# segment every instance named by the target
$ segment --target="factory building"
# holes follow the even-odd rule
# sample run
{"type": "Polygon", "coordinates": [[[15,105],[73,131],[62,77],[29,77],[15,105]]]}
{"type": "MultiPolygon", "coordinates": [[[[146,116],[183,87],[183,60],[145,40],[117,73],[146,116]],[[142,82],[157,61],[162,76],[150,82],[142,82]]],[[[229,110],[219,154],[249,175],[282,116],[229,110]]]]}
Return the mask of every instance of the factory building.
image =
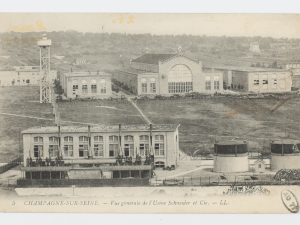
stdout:
{"type": "Polygon", "coordinates": [[[300,146],[300,141],[294,140],[283,140],[279,141],[275,141],[271,142],[271,157],[270,162],[271,166],[271,170],[276,171],[280,170],[281,169],[300,169],[300,154],[299,150],[300,146]]]}
{"type": "Polygon", "coordinates": [[[130,67],[120,70],[113,71],[113,78],[127,86],[130,91],[136,95],[167,95],[182,94],[194,92],[202,93],[206,94],[221,93],[223,92],[223,78],[222,73],[209,71],[207,72],[203,71],[201,61],[191,58],[180,53],[178,54],[153,54],[147,53],[131,61],[130,67]]]}
{"type": "Polygon", "coordinates": [[[205,69],[209,69],[212,71],[218,71],[223,73],[223,79],[224,83],[229,89],[238,90],[245,92],[264,93],[271,93],[290,92],[292,85],[292,73],[288,70],[277,69],[267,68],[252,68],[254,67],[247,68],[233,67],[229,67],[223,66],[225,67],[208,67],[205,69]]]}
{"type": "Polygon", "coordinates": [[[26,160],[31,157],[33,159],[40,157],[44,160],[51,158],[54,160],[56,156],[62,155],[65,164],[96,164],[101,165],[115,163],[118,155],[135,158],[140,155],[144,161],[149,154],[154,154],[154,164],[156,167],[177,166],[179,154],[179,144],[178,129],[179,125],[103,125],[101,126],[85,127],[65,126],[57,127],[53,126],[49,127],[35,127],[27,129],[23,131],[24,166],[26,166],[26,160]]]}
{"type": "Polygon", "coordinates": [[[60,72],[60,82],[66,96],[66,97],[71,98],[107,98],[112,95],[111,84],[111,75],[105,72],[89,72],[91,71],[85,72],[69,72],[60,72]]]}
{"type": "Polygon", "coordinates": [[[246,141],[237,141],[233,140],[235,141],[228,141],[218,142],[214,144],[214,165],[213,172],[231,173],[232,172],[245,172],[249,170],[248,153],[248,145],[246,141]]]}
{"type": "MultiPolygon", "coordinates": [[[[40,71],[40,67],[38,66],[17,66],[12,70],[0,71],[0,85],[3,86],[14,86],[35,85],[39,85],[40,83],[41,78],[42,74],[40,71]]],[[[49,76],[50,74],[50,81],[53,83],[56,78],[57,80],[57,71],[55,70],[51,70],[49,76]]]]}

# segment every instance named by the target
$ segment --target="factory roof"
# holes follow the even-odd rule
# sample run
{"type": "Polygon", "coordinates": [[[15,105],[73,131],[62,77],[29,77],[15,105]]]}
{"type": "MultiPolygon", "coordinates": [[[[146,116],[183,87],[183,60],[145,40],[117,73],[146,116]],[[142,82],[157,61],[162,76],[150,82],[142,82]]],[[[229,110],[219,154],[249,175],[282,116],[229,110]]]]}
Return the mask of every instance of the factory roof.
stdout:
{"type": "Polygon", "coordinates": [[[123,70],[123,68],[120,70],[116,70],[114,71],[120,72],[129,73],[133,75],[143,74],[144,75],[148,74],[150,75],[157,74],[159,73],[151,72],[150,72],[142,70],[131,68],[124,68],[123,70]]]}
{"type": "MultiPolygon", "coordinates": [[[[54,133],[58,133],[58,127],[56,126],[48,126],[46,127],[33,127],[22,131],[22,134],[33,134],[54,133]]],[[[119,125],[98,125],[96,126],[91,126],[89,131],[94,133],[97,132],[101,133],[108,132],[119,132],[119,125]]],[[[150,125],[122,125],[121,127],[121,131],[124,132],[133,132],[140,131],[138,132],[146,131],[150,131],[150,125]]],[[[88,126],[60,126],[60,132],[63,133],[75,133],[88,132],[88,126]]],[[[178,124],[154,124],[152,127],[152,131],[171,132],[176,130],[180,125],[178,124]]]]}
{"type": "Polygon", "coordinates": [[[300,144],[300,141],[299,140],[285,139],[283,140],[276,140],[272,141],[272,144],[300,144]]]}
{"type": "Polygon", "coordinates": [[[158,65],[159,63],[159,61],[163,61],[169,58],[176,56],[178,54],[157,54],[147,53],[131,61],[134,62],[140,63],[151,64],[158,65]]]}
{"type": "Polygon", "coordinates": [[[71,72],[65,73],[63,74],[67,77],[75,77],[90,76],[111,76],[111,74],[101,71],[95,71],[97,72],[93,71],[94,72],[90,71],[85,71],[83,72],[71,72]]]}
{"type": "Polygon", "coordinates": [[[220,145],[232,145],[241,144],[245,144],[248,142],[244,140],[227,140],[225,141],[220,141],[215,144],[220,145]]]}
{"type": "Polygon", "coordinates": [[[229,70],[236,71],[253,72],[286,72],[290,71],[286,69],[282,69],[266,68],[248,67],[228,66],[214,66],[208,67],[210,66],[205,66],[203,67],[219,70],[229,70]]]}

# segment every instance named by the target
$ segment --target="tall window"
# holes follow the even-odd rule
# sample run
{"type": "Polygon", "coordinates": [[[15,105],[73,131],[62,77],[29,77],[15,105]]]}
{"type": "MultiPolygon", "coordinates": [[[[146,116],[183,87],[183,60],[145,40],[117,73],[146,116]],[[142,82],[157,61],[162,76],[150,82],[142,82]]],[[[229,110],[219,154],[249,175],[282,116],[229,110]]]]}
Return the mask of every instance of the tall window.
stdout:
{"type": "Polygon", "coordinates": [[[272,74],[272,87],[273,89],[277,89],[277,75],[276,74],[272,74]]]}
{"type": "Polygon", "coordinates": [[[91,93],[97,93],[97,83],[96,79],[92,79],[91,82],[91,93]]]}
{"type": "Polygon", "coordinates": [[[82,80],[82,92],[83,94],[87,94],[88,92],[87,82],[84,78],[84,80],[82,80]]]}
{"type": "Polygon", "coordinates": [[[165,155],[164,142],[164,136],[162,135],[155,135],[155,155],[159,155],[163,156],[165,155]]]}
{"type": "Polygon", "coordinates": [[[105,79],[101,79],[100,81],[101,89],[101,93],[106,93],[106,80],[105,79]]]}
{"type": "Polygon", "coordinates": [[[254,89],[257,90],[258,90],[259,86],[259,75],[254,75],[254,89]]]}
{"type": "Polygon", "coordinates": [[[109,136],[109,157],[114,157],[118,156],[119,150],[119,137],[117,136],[109,136]]]}
{"type": "Polygon", "coordinates": [[[43,157],[43,138],[41,137],[34,137],[34,157],[43,157]]]}
{"type": "Polygon", "coordinates": [[[210,76],[206,76],[205,79],[205,90],[211,90],[211,77],[210,76]]]}
{"type": "Polygon", "coordinates": [[[143,156],[148,155],[149,151],[149,136],[145,135],[141,135],[140,137],[139,135],[140,150],[139,148],[140,152],[140,156],[143,156]]]}
{"type": "Polygon", "coordinates": [[[79,157],[87,157],[88,155],[88,137],[86,136],[80,136],[79,139],[79,157]]]}
{"type": "Polygon", "coordinates": [[[67,136],[68,137],[64,137],[64,156],[67,157],[71,157],[75,156],[73,154],[73,137],[67,136]]]}
{"type": "Polygon", "coordinates": [[[156,93],[156,79],[154,78],[150,78],[150,92],[152,93],[156,93]]]}
{"type": "Polygon", "coordinates": [[[219,76],[214,76],[214,90],[219,90],[219,76]]]}
{"type": "Polygon", "coordinates": [[[193,77],[191,71],[187,66],[180,64],[175,66],[169,71],[168,78],[168,85],[169,93],[188,93],[192,91],[192,87],[193,77]]]}
{"type": "Polygon", "coordinates": [[[142,93],[147,93],[147,79],[146,78],[142,78],[141,81],[142,89],[142,93]]]}
{"type": "Polygon", "coordinates": [[[103,137],[101,136],[94,136],[94,156],[99,157],[97,156],[102,157],[104,156],[103,145],[103,137]]]}
{"type": "Polygon", "coordinates": [[[72,81],[73,85],[73,91],[76,91],[78,88],[78,79],[77,81],[76,79],[72,81]]]}
{"type": "Polygon", "coordinates": [[[265,74],[262,76],[263,82],[263,89],[266,90],[268,89],[268,76],[269,75],[265,74]]]}
{"type": "Polygon", "coordinates": [[[58,137],[49,137],[49,151],[50,157],[54,157],[58,156],[59,152],[58,151],[58,137]]]}
{"type": "Polygon", "coordinates": [[[127,135],[129,136],[124,136],[124,152],[125,156],[132,156],[133,158],[134,154],[134,141],[133,136],[127,135]]]}

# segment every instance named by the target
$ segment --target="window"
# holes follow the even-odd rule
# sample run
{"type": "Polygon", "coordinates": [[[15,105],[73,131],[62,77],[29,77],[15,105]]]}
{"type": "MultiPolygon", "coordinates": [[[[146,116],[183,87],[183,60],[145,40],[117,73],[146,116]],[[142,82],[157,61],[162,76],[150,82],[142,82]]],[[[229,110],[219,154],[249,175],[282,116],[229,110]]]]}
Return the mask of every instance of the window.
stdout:
{"type": "Polygon", "coordinates": [[[84,136],[80,136],[79,139],[79,157],[87,157],[88,155],[88,137],[84,136]]]}
{"type": "Polygon", "coordinates": [[[147,79],[146,78],[142,78],[141,81],[142,89],[142,93],[147,93],[147,79]]]}
{"type": "Polygon", "coordinates": [[[214,76],[214,90],[219,90],[219,76],[214,76]]]}
{"type": "Polygon", "coordinates": [[[272,87],[273,89],[277,89],[277,75],[276,74],[272,74],[272,87]]]}
{"type": "Polygon", "coordinates": [[[192,79],[193,77],[191,71],[187,66],[183,65],[180,64],[175,66],[169,71],[168,78],[168,85],[169,93],[188,93],[192,91],[192,79]]]}
{"type": "Polygon", "coordinates": [[[119,137],[117,136],[109,136],[109,157],[114,157],[118,156],[119,152],[119,137]]]}
{"type": "Polygon", "coordinates": [[[41,137],[34,137],[34,142],[37,143],[43,143],[43,138],[41,137]]]}
{"type": "Polygon", "coordinates": [[[64,137],[64,156],[67,157],[71,157],[75,156],[73,154],[73,137],[67,136],[68,137],[64,137]]]}
{"type": "Polygon", "coordinates": [[[132,156],[133,158],[134,154],[134,141],[133,136],[131,136],[127,135],[129,136],[124,136],[124,152],[125,156],[132,156]]]}
{"type": "Polygon", "coordinates": [[[34,145],[34,157],[43,157],[43,145],[34,145]]]}
{"type": "Polygon", "coordinates": [[[58,137],[49,137],[49,151],[50,157],[55,157],[59,155],[58,148],[58,137]]]}
{"type": "Polygon", "coordinates": [[[91,88],[91,93],[97,93],[97,87],[96,82],[97,84],[96,79],[92,79],[91,82],[92,83],[91,88]]]}
{"type": "Polygon", "coordinates": [[[100,81],[101,89],[101,93],[106,93],[106,80],[105,79],[101,79],[100,81]]]}
{"type": "Polygon", "coordinates": [[[256,89],[256,91],[259,87],[259,75],[254,75],[254,89],[256,89]]]}
{"type": "Polygon", "coordinates": [[[73,89],[74,91],[78,89],[78,85],[73,85],[73,89]]]}
{"type": "Polygon", "coordinates": [[[87,85],[82,85],[82,92],[83,94],[87,94],[88,92],[87,85]]]}
{"type": "Polygon", "coordinates": [[[266,90],[268,89],[268,75],[264,75],[262,76],[263,80],[263,89],[266,90]]]}
{"type": "Polygon", "coordinates": [[[164,146],[164,136],[162,135],[155,135],[155,155],[159,155],[164,156],[164,151],[165,153],[164,146]]]}
{"type": "Polygon", "coordinates": [[[101,136],[94,136],[94,156],[98,157],[98,156],[102,157],[104,156],[103,145],[103,137],[101,136]]]}
{"type": "Polygon", "coordinates": [[[259,163],[258,168],[261,168],[261,164],[260,165],[259,163]]]}
{"type": "Polygon", "coordinates": [[[205,90],[211,90],[211,77],[210,76],[206,76],[205,79],[205,90]]]}
{"type": "Polygon", "coordinates": [[[152,93],[156,93],[156,79],[154,78],[150,78],[150,92],[152,93]]]}
{"type": "Polygon", "coordinates": [[[145,135],[141,135],[140,137],[139,135],[140,144],[139,148],[140,147],[139,151],[140,149],[140,156],[143,156],[148,155],[149,151],[149,136],[145,135]]]}

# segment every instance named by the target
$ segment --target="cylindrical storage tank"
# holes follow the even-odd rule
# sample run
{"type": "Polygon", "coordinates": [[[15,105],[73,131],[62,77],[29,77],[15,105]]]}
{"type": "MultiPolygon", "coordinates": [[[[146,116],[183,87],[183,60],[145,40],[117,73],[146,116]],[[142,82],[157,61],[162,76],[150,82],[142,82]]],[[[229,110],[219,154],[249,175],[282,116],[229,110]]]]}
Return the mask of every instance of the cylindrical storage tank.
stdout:
{"type": "Polygon", "coordinates": [[[300,151],[299,153],[300,145],[300,141],[294,140],[279,140],[271,142],[271,157],[270,162],[271,170],[276,171],[280,170],[281,169],[300,169],[300,151]]]}
{"type": "Polygon", "coordinates": [[[231,172],[245,172],[249,170],[248,153],[248,143],[245,141],[225,141],[223,142],[215,143],[214,148],[214,167],[213,171],[216,172],[230,173],[231,172]]]}

